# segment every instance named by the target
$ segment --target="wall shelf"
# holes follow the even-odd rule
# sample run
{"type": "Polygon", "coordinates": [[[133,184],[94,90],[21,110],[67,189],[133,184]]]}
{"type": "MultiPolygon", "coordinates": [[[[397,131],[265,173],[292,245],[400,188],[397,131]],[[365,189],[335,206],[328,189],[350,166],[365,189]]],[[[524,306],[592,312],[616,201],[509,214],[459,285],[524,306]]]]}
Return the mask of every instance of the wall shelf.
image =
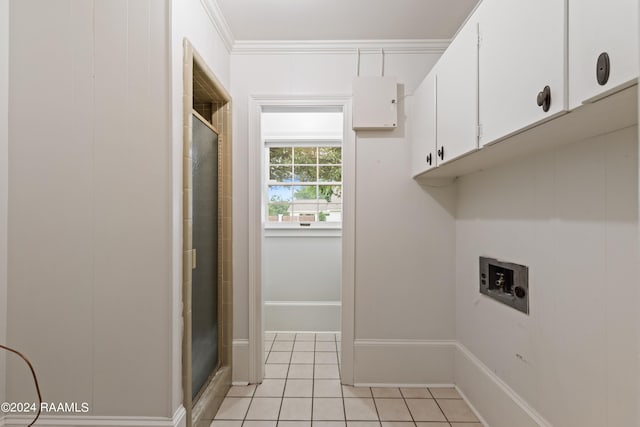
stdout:
{"type": "Polygon", "coordinates": [[[637,79],[625,85],[625,88],[592,103],[585,104],[569,112],[544,123],[496,141],[477,150],[459,157],[414,177],[417,181],[426,182],[435,179],[455,178],[505,163],[511,160],[547,150],[563,145],[628,127],[638,123],[638,90],[637,79]]]}

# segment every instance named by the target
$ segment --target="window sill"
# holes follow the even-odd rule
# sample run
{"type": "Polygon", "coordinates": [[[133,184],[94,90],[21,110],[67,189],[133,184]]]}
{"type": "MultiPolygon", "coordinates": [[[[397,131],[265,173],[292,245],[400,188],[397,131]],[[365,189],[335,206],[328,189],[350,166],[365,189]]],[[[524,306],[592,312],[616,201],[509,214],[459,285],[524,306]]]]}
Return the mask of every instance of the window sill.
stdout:
{"type": "Polygon", "coordinates": [[[337,225],[335,226],[313,226],[306,227],[287,225],[264,225],[264,236],[267,237],[338,237],[342,236],[342,227],[337,225]]]}

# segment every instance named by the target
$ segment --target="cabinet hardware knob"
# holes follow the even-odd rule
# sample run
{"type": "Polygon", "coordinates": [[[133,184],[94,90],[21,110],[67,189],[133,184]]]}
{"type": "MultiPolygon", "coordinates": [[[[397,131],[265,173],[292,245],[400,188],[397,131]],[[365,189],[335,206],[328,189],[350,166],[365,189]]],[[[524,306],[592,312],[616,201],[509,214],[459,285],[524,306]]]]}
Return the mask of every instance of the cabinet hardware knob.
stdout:
{"type": "Polygon", "coordinates": [[[545,86],[542,91],[538,93],[537,98],[537,105],[542,107],[543,111],[546,112],[550,109],[551,99],[551,95],[550,88],[549,86],[545,86]]]}
{"type": "Polygon", "coordinates": [[[610,60],[609,56],[607,52],[602,52],[598,57],[596,67],[596,76],[598,84],[602,86],[606,84],[608,81],[610,73],[610,60]]]}
{"type": "Polygon", "coordinates": [[[445,159],[444,158],[444,147],[440,147],[437,151],[437,153],[441,160],[445,159]]]}
{"type": "Polygon", "coordinates": [[[432,153],[429,153],[426,157],[426,161],[430,166],[432,163],[432,153]]]}

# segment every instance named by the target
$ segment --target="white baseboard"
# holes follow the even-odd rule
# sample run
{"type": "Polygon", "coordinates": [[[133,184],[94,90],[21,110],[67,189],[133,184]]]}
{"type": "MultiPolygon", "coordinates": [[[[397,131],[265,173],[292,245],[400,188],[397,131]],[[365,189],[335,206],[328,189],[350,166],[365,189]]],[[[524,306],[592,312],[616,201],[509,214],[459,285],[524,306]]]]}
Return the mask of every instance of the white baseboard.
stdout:
{"type": "Polygon", "coordinates": [[[356,387],[383,387],[406,388],[448,388],[455,387],[455,384],[439,383],[357,383],[353,385],[356,387]]]}
{"type": "Polygon", "coordinates": [[[341,301],[265,301],[264,306],[265,330],[283,331],[287,330],[310,331],[332,331],[336,332],[340,331],[341,323],[341,301]]]}
{"type": "MultiPolygon", "coordinates": [[[[38,425],[53,427],[186,427],[186,413],[184,407],[181,406],[174,414],[172,418],[156,417],[118,417],[96,416],[44,415],[40,417],[36,423],[38,425]]],[[[0,426],[5,427],[23,427],[29,423],[33,418],[32,416],[7,416],[0,420],[0,426]]]]}
{"type": "Polygon", "coordinates": [[[427,384],[439,385],[454,384],[454,366],[453,359],[457,341],[441,340],[356,340],[354,344],[354,384],[374,384],[381,385],[402,384],[403,386],[427,384]]]}
{"type": "Polygon", "coordinates": [[[466,395],[457,385],[453,385],[453,386],[457,391],[470,408],[475,415],[483,426],[484,427],[491,427],[477,409],[473,403],[469,401],[468,397],[466,395]]]}
{"type": "Polygon", "coordinates": [[[249,378],[249,343],[248,339],[234,339],[232,343],[232,382],[234,385],[239,384],[248,384],[249,378]]]}
{"type": "Polygon", "coordinates": [[[552,427],[552,425],[538,413],[522,398],[462,344],[458,342],[456,346],[455,357],[455,381],[457,388],[462,395],[486,426],[497,427],[552,427]]]}

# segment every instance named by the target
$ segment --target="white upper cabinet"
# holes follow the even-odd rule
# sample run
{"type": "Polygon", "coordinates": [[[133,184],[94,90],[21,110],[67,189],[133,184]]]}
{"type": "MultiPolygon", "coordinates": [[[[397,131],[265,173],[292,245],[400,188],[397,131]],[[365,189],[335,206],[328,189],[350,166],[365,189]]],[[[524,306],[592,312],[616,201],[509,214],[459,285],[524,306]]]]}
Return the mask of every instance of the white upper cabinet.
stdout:
{"type": "Polygon", "coordinates": [[[584,102],[627,86],[638,76],[638,0],[633,0],[569,0],[569,93],[571,109],[578,107],[584,102]],[[601,68],[600,83],[598,79],[598,68],[601,68]]]}
{"type": "Polygon", "coordinates": [[[478,24],[477,17],[479,10],[477,10],[461,29],[457,35],[438,62],[437,83],[438,96],[437,109],[437,159],[438,165],[446,162],[478,149],[478,24]]]}
{"type": "Polygon", "coordinates": [[[435,70],[432,70],[423,81],[414,93],[412,100],[412,107],[408,122],[412,158],[411,162],[412,172],[414,176],[418,175],[436,166],[436,119],[437,85],[435,70]]]}
{"type": "MultiPolygon", "coordinates": [[[[479,144],[484,145],[510,135],[553,117],[566,110],[566,71],[565,67],[566,49],[566,0],[484,0],[479,16],[480,25],[479,74],[479,95],[481,135],[479,144]]],[[[608,2],[601,2],[604,9],[609,7],[608,2]]]]}

